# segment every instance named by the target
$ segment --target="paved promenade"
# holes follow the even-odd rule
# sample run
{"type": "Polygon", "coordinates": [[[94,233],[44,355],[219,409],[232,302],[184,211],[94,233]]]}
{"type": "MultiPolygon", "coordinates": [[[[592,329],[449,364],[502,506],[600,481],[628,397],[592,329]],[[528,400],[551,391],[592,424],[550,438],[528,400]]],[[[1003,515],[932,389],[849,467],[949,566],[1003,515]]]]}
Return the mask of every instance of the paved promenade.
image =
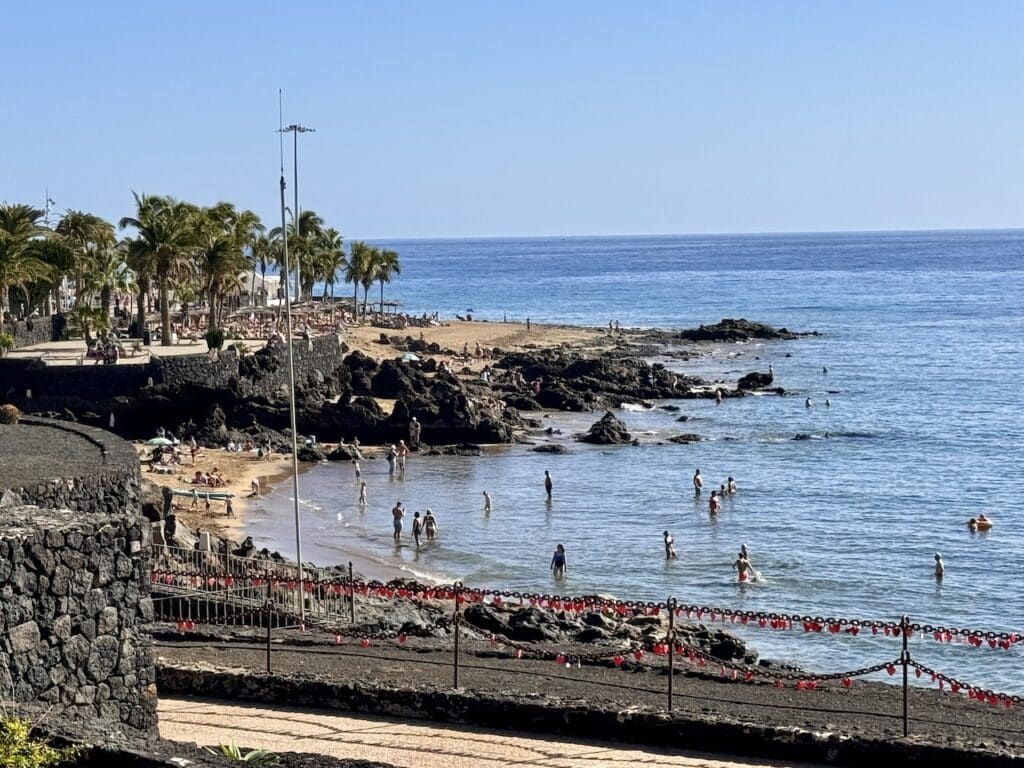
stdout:
{"type": "Polygon", "coordinates": [[[286,708],[269,708],[226,702],[161,697],[159,706],[160,732],[165,739],[197,743],[204,746],[230,742],[246,747],[258,747],[278,752],[301,751],[331,755],[339,758],[373,760],[409,768],[502,768],[506,766],[549,766],[553,768],[633,768],[637,766],[723,768],[743,766],[806,766],[810,764],[757,761],[692,753],[681,754],[668,751],[595,742],[569,741],[553,737],[541,738],[516,732],[490,732],[468,727],[442,727],[426,722],[367,718],[322,711],[286,708]]]}

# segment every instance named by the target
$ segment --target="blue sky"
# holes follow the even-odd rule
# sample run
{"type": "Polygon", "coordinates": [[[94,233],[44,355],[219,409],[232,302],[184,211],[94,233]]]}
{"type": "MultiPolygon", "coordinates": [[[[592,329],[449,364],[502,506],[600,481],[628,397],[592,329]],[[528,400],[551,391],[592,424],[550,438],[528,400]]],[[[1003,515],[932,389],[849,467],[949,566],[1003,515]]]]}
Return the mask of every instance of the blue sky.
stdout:
{"type": "Polygon", "coordinates": [[[115,219],[132,211],[131,190],[172,195],[204,204],[227,198],[274,221],[278,191],[277,88],[284,88],[285,122],[302,122],[319,130],[300,139],[301,207],[316,209],[347,238],[1024,227],[1024,5],[1012,3],[514,2],[178,2],[172,3],[81,2],[17,3],[5,8],[0,63],[4,83],[0,122],[0,200],[41,203],[46,185],[60,208],[81,208],[115,219]]]}

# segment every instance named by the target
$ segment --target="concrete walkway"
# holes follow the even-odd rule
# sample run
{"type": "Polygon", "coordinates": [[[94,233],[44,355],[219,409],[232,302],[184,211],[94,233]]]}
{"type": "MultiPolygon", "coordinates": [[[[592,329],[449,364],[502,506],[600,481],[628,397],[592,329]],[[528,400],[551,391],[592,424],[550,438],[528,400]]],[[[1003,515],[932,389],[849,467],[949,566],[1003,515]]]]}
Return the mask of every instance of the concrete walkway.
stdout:
{"type": "Polygon", "coordinates": [[[802,764],[724,758],[696,753],[682,754],[665,750],[623,746],[598,742],[581,742],[509,732],[496,733],[468,727],[443,727],[423,721],[402,721],[294,708],[272,708],[219,701],[161,697],[159,705],[160,733],[164,738],[208,746],[231,742],[247,748],[261,748],[277,752],[292,751],[320,753],[342,758],[372,760],[410,768],[502,768],[506,766],[550,766],[554,768],[619,768],[687,766],[691,767],[726,768],[733,766],[777,766],[802,764]]]}

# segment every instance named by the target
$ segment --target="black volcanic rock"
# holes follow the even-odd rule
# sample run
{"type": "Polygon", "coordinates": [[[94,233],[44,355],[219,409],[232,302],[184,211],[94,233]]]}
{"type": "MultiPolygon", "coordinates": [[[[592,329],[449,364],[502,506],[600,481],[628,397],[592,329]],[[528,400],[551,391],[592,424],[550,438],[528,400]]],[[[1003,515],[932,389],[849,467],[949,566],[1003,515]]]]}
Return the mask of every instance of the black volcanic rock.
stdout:
{"type": "Polygon", "coordinates": [[[804,333],[794,333],[785,328],[777,329],[766,324],[748,321],[744,319],[734,319],[726,318],[715,324],[709,325],[702,325],[696,329],[683,330],[678,334],[678,338],[691,341],[746,341],[752,339],[794,339],[804,335],[816,335],[816,332],[804,333]]]}
{"type": "Polygon", "coordinates": [[[631,442],[632,438],[626,429],[626,425],[610,412],[606,412],[604,416],[590,428],[586,434],[578,437],[579,441],[596,444],[625,444],[631,442]]]}

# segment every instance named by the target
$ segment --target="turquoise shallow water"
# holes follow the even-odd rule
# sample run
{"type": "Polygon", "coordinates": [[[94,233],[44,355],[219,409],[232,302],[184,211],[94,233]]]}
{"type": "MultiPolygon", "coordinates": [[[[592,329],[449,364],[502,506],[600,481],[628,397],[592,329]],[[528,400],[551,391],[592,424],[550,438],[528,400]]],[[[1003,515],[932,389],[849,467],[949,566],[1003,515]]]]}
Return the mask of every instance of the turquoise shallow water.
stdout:
{"type": "MultiPolygon", "coordinates": [[[[513,445],[480,459],[413,459],[404,480],[389,480],[384,462],[365,462],[371,505],[360,514],[351,467],[320,466],[301,476],[305,558],[324,564],[348,560],[350,553],[422,576],[518,589],[611,594],[768,610],[889,620],[908,612],[915,621],[1024,632],[1024,604],[1020,584],[1024,537],[1024,482],[1020,473],[1024,364],[1024,234],[1018,232],[430,241],[389,242],[403,257],[403,273],[389,289],[412,311],[463,312],[472,307],[475,317],[605,325],[610,318],[632,326],[688,327],[726,317],[743,317],[823,334],[791,342],[715,345],[680,369],[725,382],[773,363],[777,382],[798,396],[676,403],[692,420],[682,425],[665,410],[619,413],[643,445],[602,450],[569,442],[571,454],[545,457],[513,445]],[[438,543],[419,552],[391,546],[389,509],[398,499],[410,510],[434,509],[442,529],[438,543]],[[741,489],[714,521],[694,498],[689,479],[697,466],[710,486],[733,474],[741,489]],[[767,582],[740,587],[729,567],[744,542],[767,582]],[[546,566],[557,542],[565,543],[571,568],[565,584],[556,587],[546,566]],[[962,522],[982,510],[997,520],[994,531],[971,536],[962,522]],[[681,559],[667,564],[662,557],[661,531],[672,530],[681,559]],[[677,431],[698,432],[706,441],[692,445],[656,444],[677,431]],[[939,585],[931,575],[935,550],[945,558],[948,576],[939,585]],[[552,506],[544,504],[543,469],[551,469],[556,485],[552,506]],[[482,512],[484,488],[495,498],[491,515],[482,512]],[[797,432],[821,437],[794,442],[797,432]]],[[[763,654],[825,671],[894,658],[899,646],[893,640],[746,632],[763,654]]],[[[1020,646],[1004,652],[916,641],[923,662],[978,683],[1024,694],[1020,646]]],[[[265,544],[293,550],[290,490],[283,487],[251,510],[248,531],[265,544]]],[[[567,435],[590,426],[596,414],[557,414],[547,421],[567,435]]]]}

